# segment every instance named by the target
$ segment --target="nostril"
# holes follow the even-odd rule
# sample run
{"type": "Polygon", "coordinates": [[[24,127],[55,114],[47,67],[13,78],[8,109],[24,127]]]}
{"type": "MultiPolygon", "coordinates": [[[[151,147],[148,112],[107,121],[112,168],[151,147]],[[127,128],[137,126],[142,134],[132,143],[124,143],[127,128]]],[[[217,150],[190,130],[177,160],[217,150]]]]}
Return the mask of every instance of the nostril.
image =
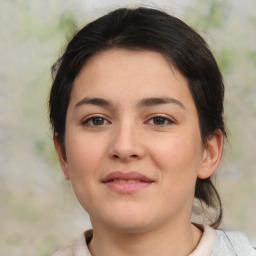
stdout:
{"type": "Polygon", "coordinates": [[[134,154],[135,155],[131,155],[132,158],[136,158],[138,156],[134,154]]]}

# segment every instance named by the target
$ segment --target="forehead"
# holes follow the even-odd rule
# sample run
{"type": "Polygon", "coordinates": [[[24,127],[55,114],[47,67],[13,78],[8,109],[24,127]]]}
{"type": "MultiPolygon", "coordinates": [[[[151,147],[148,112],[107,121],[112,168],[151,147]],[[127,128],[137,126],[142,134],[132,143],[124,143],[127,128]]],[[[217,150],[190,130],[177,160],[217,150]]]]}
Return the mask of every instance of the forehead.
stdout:
{"type": "Polygon", "coordinates": [[[173,94],[184,94],[185,91],[189,94],[186,78],[164,57],[158,52],[146,50],[135,50],[118,49],[114,48],[99,53],[88,60],[81,70],[75,80],[72,95],[74,97],[78,90],[80,94],[92,94],[95,92],[106,95],[114,91],[113,90],[121,92],[125,91],[127,94],[135,90],[137,94],[142,93],[147,97],[155,93],[164,93],[172,91],[173,94]]]}
{"type": "Polygon", "coordinates": [[[99,71],[101,72],[105,70],[109,72],[111,71],[114,72],[118,70],[120,72],[125,69],[125,73],[128,75],[138,75],[142,73],[150,75],[163,70],[163,72],[167,70],[172,72],[179,73],[167,58],[160,53],[156,51],[151,50],[139,49],[134,50],[122,48],[111,48],[100,52],[88,59],[86,63],[79,74],[78,77],[83,70],[94,69],[94,71],[99,71]]]}

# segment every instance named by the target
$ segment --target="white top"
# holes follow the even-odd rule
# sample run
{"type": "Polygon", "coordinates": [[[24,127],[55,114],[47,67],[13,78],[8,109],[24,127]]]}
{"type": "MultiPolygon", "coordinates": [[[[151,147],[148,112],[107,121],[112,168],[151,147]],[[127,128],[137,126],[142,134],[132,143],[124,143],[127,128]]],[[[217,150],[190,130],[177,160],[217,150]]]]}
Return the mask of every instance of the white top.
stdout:
{"type": "Polygon", "coordinates": [[[216,232],[217,231],[210,227],[205,225],[203,228],[204,231],[200,241],[197,247],[196,248],[189,256],[210,256],[213,249],[215,245],[217,237],[216,232]]]}
{"type": "MultiPolygon", "coordinates": [[[[256,256],[256,252],[249,243],[248,239],[243,234],[236,232],[226,232],[214,229],[208,226],[202,226],[203,234],[199,243],[195,250],[188,256],[256,256]]],[[[67,247],[54,253],[52,256],[92,256],[87,246],[91,239],[93,234],[93,230],[89,230],[83,233],[73,246],[67,247]]]]}

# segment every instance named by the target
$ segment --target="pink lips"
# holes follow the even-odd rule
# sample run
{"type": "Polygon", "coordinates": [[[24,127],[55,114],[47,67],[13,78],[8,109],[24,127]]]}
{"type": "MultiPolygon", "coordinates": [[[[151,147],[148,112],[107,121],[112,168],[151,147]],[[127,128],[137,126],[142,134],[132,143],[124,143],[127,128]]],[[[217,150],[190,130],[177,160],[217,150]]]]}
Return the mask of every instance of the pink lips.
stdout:
{"type": "Polygon", "coordinates": [[[132,193],[147,187],[151,185],[154,181],[147,177],[139,173],[135,172],[126,172],[116,171],[118,172],[113,172],[104,177],[105,178],[101,181],[109,188],[117,192],[125,194],[132,193]]]}

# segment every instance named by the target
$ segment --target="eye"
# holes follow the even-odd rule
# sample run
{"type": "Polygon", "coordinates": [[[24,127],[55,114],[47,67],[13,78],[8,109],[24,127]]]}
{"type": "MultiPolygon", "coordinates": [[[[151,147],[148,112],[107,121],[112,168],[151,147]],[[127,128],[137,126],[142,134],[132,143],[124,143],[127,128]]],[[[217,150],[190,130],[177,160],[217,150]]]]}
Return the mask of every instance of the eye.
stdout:
{"type": "Polygon", "coordinates": [[[148,121],[149,124],[159,126],[164,126],[175,123],[170,119],[162,116],[156,116],[152,118],[148,121]]]}
{"type": "Polygon", "coordinates": [[[86,119],[82,122],[83,125],[90,126],[101,126],[109,124],[109,122],[104,118],[100,116],[93,116],[91,117],[90,117],[86,119]]]}

